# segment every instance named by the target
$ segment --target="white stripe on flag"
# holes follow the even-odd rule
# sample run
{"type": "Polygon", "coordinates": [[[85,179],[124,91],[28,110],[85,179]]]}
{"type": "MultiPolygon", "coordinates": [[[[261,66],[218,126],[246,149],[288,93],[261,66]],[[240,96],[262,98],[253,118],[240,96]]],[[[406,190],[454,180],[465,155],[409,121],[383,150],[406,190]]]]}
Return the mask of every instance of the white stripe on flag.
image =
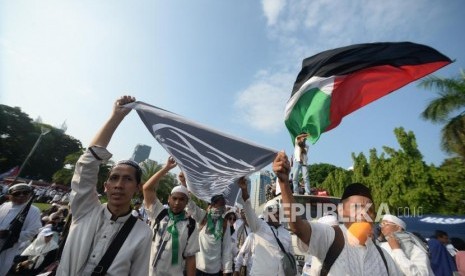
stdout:
{"type": "Polygon", "coordinates": [[[313,76],[304,83],[299,89],[288,101],[286,105],[285,112],[285,120],[288,119],[293,108],[301,96],[303,94],[314,88],[319,88],[324,94],[331,95],[334,88],[334,84],[335,76],[327,77],[328,78],[323,77],[313,76]]]}

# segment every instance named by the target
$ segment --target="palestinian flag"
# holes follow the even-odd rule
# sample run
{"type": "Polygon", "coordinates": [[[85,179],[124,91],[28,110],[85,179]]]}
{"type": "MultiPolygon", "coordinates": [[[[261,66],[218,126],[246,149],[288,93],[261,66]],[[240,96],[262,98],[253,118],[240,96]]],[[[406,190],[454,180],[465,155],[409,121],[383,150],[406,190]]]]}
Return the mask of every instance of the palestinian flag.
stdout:
{"type": "Polygon", "coordinates": [[[339,125],[343,117],[360,108],[392,92],[447,65],[452,62],[449,58],[430,47],[409,42],[399,42],[397,43],[378,43],[358,44],[326,51],[305,59],[293,87],[292,93],[285,110],[285,123],[292,137],[293,144],[296,136],[303,132],[311,134],[309,138],[313,144],[318,140],[321,134],[339,125]]]}

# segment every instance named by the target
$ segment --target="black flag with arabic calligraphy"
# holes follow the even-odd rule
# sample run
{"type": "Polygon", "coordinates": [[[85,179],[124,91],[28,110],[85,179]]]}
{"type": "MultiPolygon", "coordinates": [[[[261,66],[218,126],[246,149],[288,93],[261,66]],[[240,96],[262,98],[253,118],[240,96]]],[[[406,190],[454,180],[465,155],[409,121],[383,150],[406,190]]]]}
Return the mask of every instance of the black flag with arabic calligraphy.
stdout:
{"type": "Polygon", "coordinates": [[[233,204],[237,196],[238,188],[235,181],[242,176],[246,176],[267,166],[273,161],[277,151],[256,144],[218,131],[188,120],[176,114],[142,102],[135,102],[125,105],[130,108],[135,109],[146,126],[160,145],[175,159],[185,176],[189,190],[197,197],[209,202],[212,196],[218,194],[223,194],[227,200],[229,204],[233,204]]]}

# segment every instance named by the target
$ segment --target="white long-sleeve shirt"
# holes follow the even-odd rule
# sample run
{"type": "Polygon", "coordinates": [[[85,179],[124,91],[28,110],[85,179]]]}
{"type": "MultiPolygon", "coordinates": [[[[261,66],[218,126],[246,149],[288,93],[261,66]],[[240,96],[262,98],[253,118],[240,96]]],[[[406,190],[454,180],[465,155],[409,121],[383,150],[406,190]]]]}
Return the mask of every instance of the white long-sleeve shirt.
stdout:
{"type": "MultiPolygon", "coordinates": [[[[185,257],[194,256],[199,250],[199,232],[197,228],[194,229],[190,237],[188,237],[188,227],[189,221],[186,216],[185,220],[181,221],[176,224],[179,233],[178,240],[179,244],[178,253],[178,263],[175,265],[172,264],[172,239],[171,234],[168,233],[167,228],[173,224],[173,220],[169,220],[168,214],[165,218],[160,221],[159,229],[159,233],[156,234],[155,239],[152,244],[150,258],[150,275],[164,276],[173,275],[183,275],[183,258],[185,257]],[[163,240],[166,240],[166,244],[160,256],[155,268],[153,266],[154,260],[156,259],[163,240]]],[[[156,198],[155,204],[153,204],[151,209],[145,209],[153,227],[155,227],[155,221],[157,217],[164,208],[163,204],[156,198]]]]}
{"type": "MultiPolygon", "coordinates": [[[[89,275],[105,253],[111,242],[126,221],[132,214],[117,218],[116,221],[111,220],[112,215],[105,204],[101,204],[98,198],[96,188],[99,166],[103,162],[94,157],[88,149],[80,158],[77,163],[72,181],[72,196],[71,205],[72,221],[67,239],[57,272],[57,276],[80,275],[89,275]]],[[[138,219],[109,268],[106,275],[110,276],[129,275],[147,276],[149,272],[149,262],[152,233],[148,225],[138,219]]],[[[103,160],[107,160],[112,156],[105,148],[93,147],[94,152],[103,160]]]]}
{"type": "Polygon", "coordinates": [[[392,258],[404,275],[409,276],[417,276],[434,275],[434,272],[432,271],[429,258],[427,254],[415,245],[413,245],[412,250],[410,255],[410,259],[406,256],[402,249],[391,249],[390,245],[386,242],[382,242],[380,246],[386,250],[392,258]]]}
{"type": "MultiPolygon", "coordinates": [[[[225,232],[222,239],[216,240],[213,234],[206,233],[207,225],[204,225],[199,232],[199,242],[200,250],[196,255],[196,268],[206,273],[212,274],[217,273],[221,270],[225,273],[232,273],[232,264],[233,260],[231,252],[231,236],[229,227],[226,227],[225,232]]],[[[191,216],[197,223],[198,228],[206,216],[207,212],[199,207],[190,199],[187,206],[187,212],[191,214],[191,216]]],[[[225,220],[224,223],[228,223],[225,220]]]]}
{"type": "Polygon", "coordinates": [[[275,237],[275,234],[282,244],[285,250],[293,255],[293,250],[290,232],[281,225],[277,228],[269,225],[263,220],[257,217],[251,205],[250,199],[247,199],[244,205],[245,216],[249,224],[250,229],[254,233],[254,237],[252,247],[252,254],[251,258],[252,266],[250,269],[250,275],[284,275],[281,259],[285,256],[284,255],[275,237]]]}
{"type": "Polygon", "coordinates": [[[251,247],[253,246],[254,234],[250,233],[245,240],[238,253],[235,258],[235,271],[239,272],[242,266],[246,266],[247,268],[247,275],[250,275],[250,269],[252,265],[252,261],[251,257],[253,248],[251,247]]]}

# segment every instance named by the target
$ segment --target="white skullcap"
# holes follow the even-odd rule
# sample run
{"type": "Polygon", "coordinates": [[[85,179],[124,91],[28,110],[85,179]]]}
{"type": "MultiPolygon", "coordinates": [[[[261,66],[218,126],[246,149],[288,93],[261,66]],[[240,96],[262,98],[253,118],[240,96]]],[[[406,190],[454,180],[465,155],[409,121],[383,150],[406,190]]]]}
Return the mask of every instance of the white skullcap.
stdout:
{"type": "Polygon", "coordinates": [[[189,193],[187,188],[186,187],[182,185],[177,185],[179,186],[175,186],[171,191],[171,194],[176,193],[182,193],[186,195],[188,198],[189,194],[187,193],[189,193]]]}
{"type": "Polygon", "coordinates": [[[52,230],[50,229],[52,228],[47,227],[43,229],[42,229],[40,233],[39,234],[43,236],[50,236],[54,234],[52,230]]]}
{"type": "Polygon", "coordinates": [[[338,225],[339,223],[336,216],[332,215],[327,215],[320,217],[317,221],[317,222],[326,224],[332,226],[338,225]]]}
{"type": "Polygon", "coordinates": [[[393,215],[387,214],[383,216],[382,220],[391,222],[399,226],[403,229],[406,230],[406,223],[402,220],[395,216],[393,215]]]}

